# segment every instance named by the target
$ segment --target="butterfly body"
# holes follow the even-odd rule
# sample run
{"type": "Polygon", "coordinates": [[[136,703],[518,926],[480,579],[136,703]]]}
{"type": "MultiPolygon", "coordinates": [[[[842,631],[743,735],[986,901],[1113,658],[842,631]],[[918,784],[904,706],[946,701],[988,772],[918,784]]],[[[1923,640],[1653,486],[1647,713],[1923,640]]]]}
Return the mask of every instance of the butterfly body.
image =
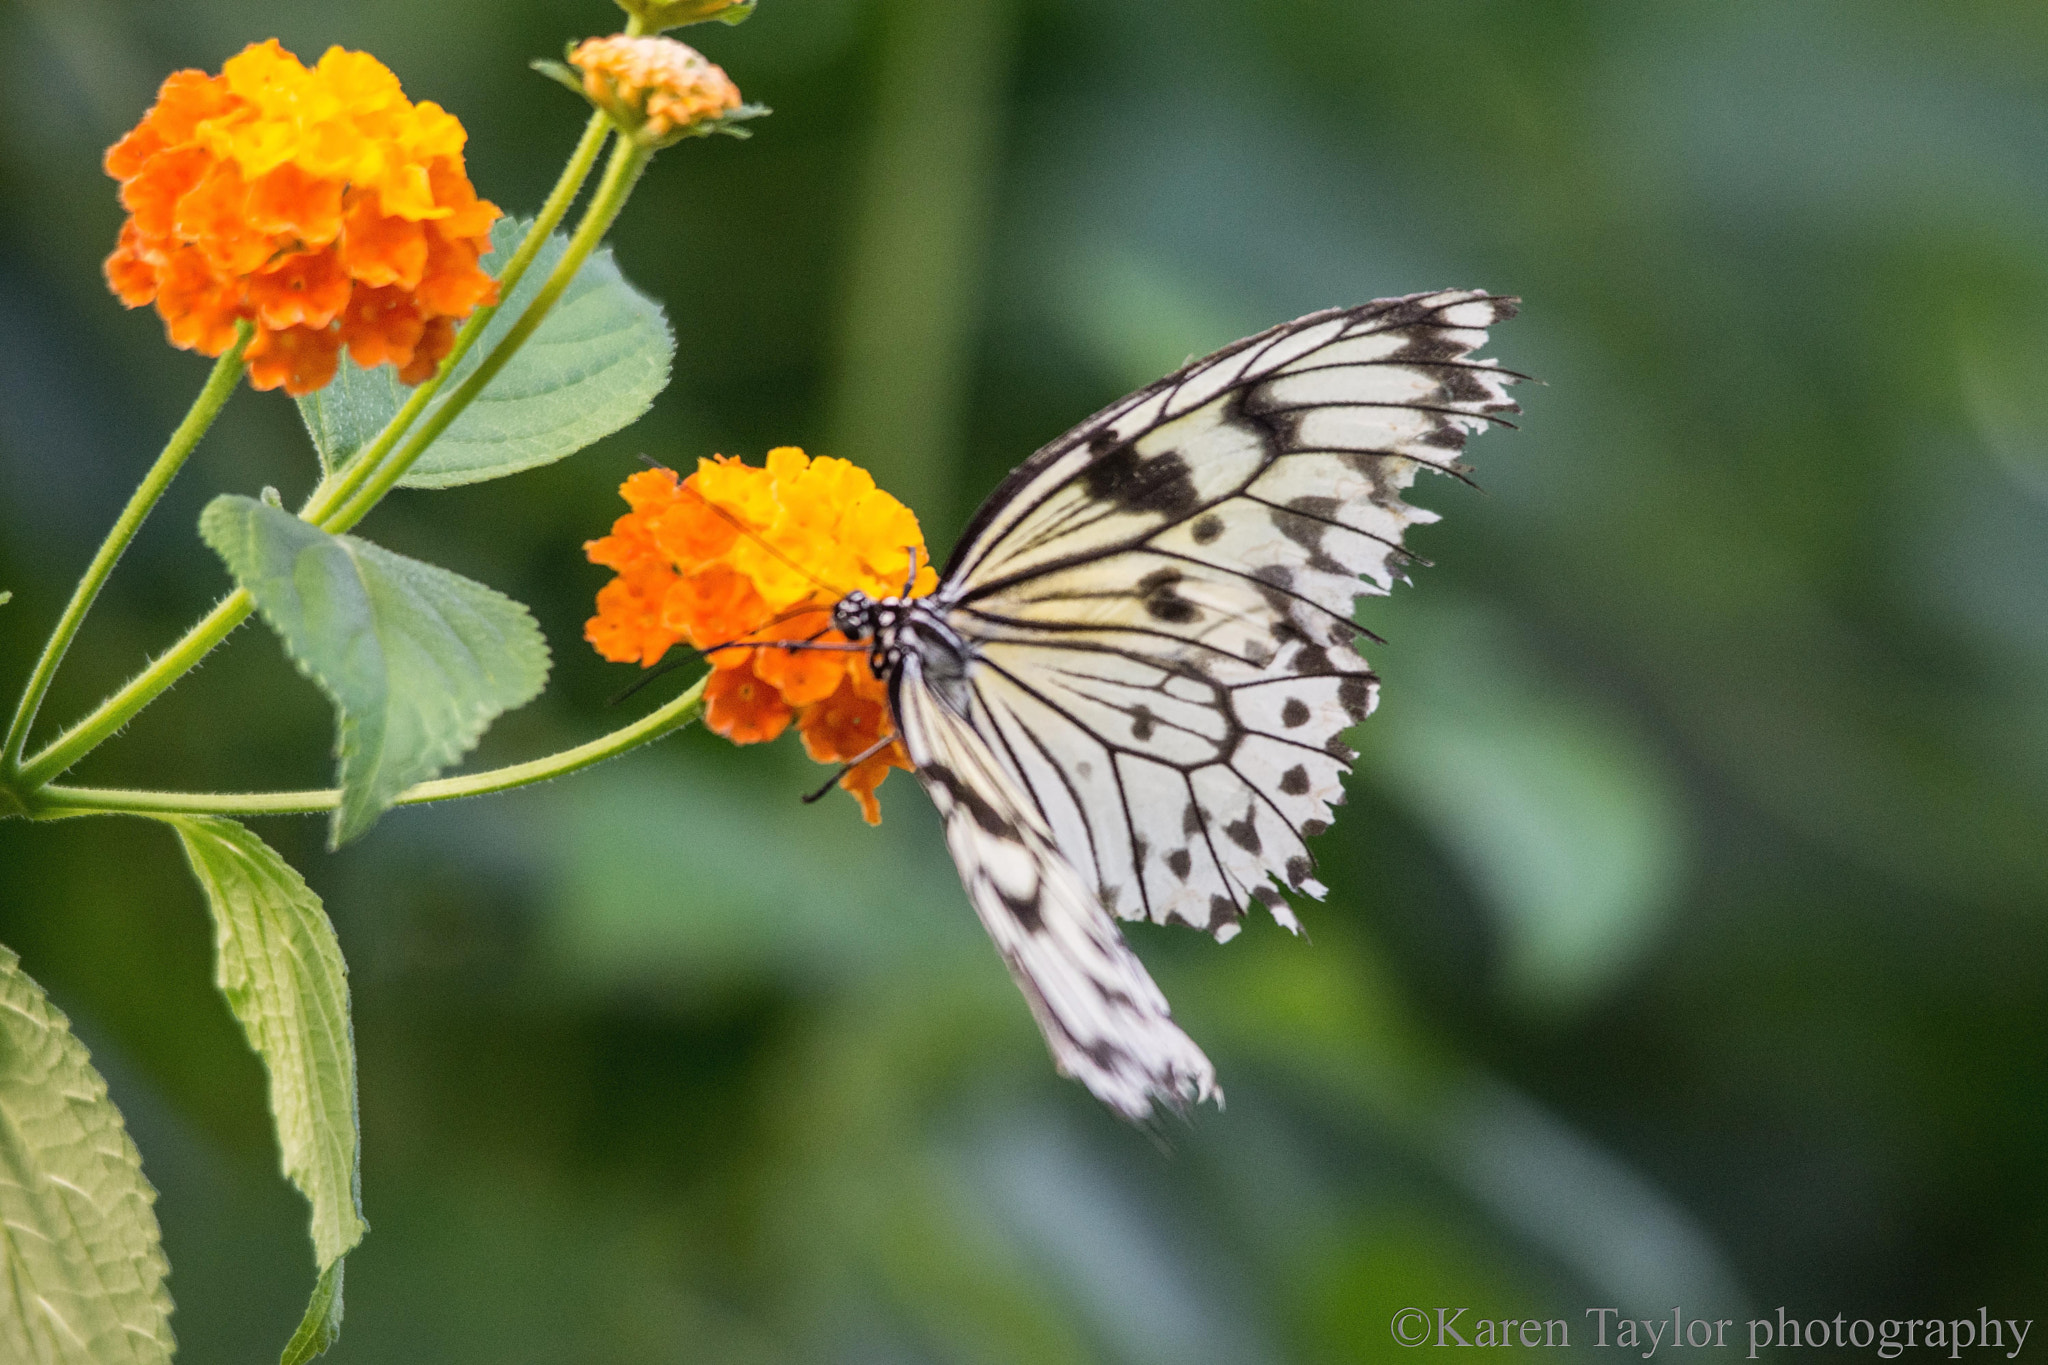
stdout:
{"type": "Polygon", "coordinates": [[[1421,467],[1460,476],[1464,435],[1516,409],[1504,390],[1517,376],[1468,356],[1515,304],[1477,291],[1446,291],[1314,314],[1240,342],[1124,399],[1034,454],[978,510],[929,597],[844,598],[833,621],[850,640],[865,641],[916,774],[939,810],[969,898],[1027,999],[1060,1068],[1130,1119],[1219,1094],[1210,1062],[1184,1033],[1116,926],[1117,917],[1194,925],[1226,941],[1254,903],[1298,931],[1282,889],[1320,898],[1306,839],[1327,829],[1353,754],[1339,736],[1374,708],[1378,680],[1355,648],[1354,598],[1388,591],[1411,556],[1400,546],[1406,525],[1436,519],[1400,497],[1421,467]]]}
{"type": "Polygon", "coordinates": [[[914,659],[922,683],[936,690],[960,711],[965,712],[964,686],[974,657],[971,641],[952,626],[941,606],[942,598],[887,597],[878,600],[856,590],[840,600],[833,610],[834,628],[851,641],[869,641],[869,664],[876,676],[891,684],[893,694],[907,659],[914,659]]]}

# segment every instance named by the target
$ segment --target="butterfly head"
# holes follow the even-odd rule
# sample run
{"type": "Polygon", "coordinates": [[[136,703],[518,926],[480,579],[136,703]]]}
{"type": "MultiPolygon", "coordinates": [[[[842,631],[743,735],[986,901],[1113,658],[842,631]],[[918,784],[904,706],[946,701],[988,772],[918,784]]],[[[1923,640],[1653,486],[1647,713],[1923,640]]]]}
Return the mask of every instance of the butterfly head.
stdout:
{"type": "Polygon", "coordinates": [[[844,597],[834,606],[833,627],[851,641],[872,641],[869,664],[878,677],[888,677],[893,670],[894,630],[898,615],[895,602],[891,600],[879,601],[856,589],[844,597]]]}
{"type": "Polygon", "coordinates": [[[863,592],[855,590],[843,597],[834,607],[832,619],[834,629],[851,641],[867,640],[875,635],[880,604],[863,592]]]}
{"type": "Polygon", "coordinates": [[[904,642],[901,637],[910,618],[917,615],[920,604],[898,597],[875,599],[857,589],[842,598],[833,609],[833,627],[849,641],[871,641],[870,666],[879,678],[892,678],[900,664],[904,642]]]}

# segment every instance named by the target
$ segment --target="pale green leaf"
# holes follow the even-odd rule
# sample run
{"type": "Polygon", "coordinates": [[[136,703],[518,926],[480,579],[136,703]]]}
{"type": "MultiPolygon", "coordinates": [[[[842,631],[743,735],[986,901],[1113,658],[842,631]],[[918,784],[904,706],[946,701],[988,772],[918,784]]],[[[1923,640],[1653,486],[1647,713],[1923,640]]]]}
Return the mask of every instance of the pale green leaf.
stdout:
{"type": "Polygon", "coordinates": [[[344,352],[333,379],[324,387],[295,400],[321,460],[323,472],[331,474],[355,456],[380,433],[403,404],[411,389],[398,380],[394,367],[388,364],[366,369],[356,365],[344,352]]]}
{"type": "Polygon", "coordinates": [[[345,962],[320,901],[294,869],[243,825],[227,819],[201,816],[168,816],[214,916],[218,985],[268,1072],[270,1105],[278,1133],[284,1174],[309,1200],[315,1259],[324,1271],[361,1240],[366,1228],[359,1211],[355,1069],[345,962]]]}
{"type": "Polygon", "coordinates": [[[329,835],[336,846],[366,830],[403,789],[432,776],[467,752],[496,716],[533,698],[543,687],[550,663],[546,643],[525,607],[488,588],[441,568],[389,552],[355,537],[332,535],[251,498],[225,495],[211,503],[201,518],[201,534],[252,597],[297,664],[336,703],[342,799],[329,835]]]}
{"type": "Polygon", "coordinates": [[[85,1049],[37,984],[22,971],[16,954],[0,946],[0,1360],[41,1365],[147,1365],[170,1360],[175,1345],[168,1321],[172,1309],[154,1206],[155,1192],[141,1173],[139,1156],[85,1049]]]}
{"type": "Polygon", "coordinates": [[[281,1355],[280,1365],[304,1365],[329,1349],[339,1335],[343,1312],[342,1284],[345,1258],[339,1258],[321,1274],[302,1320],[281,1355]]]}
{"type": "MultiPolygon", "coordinates": [[[[492,479],[563,458],[638,419],[667,383],[675,344],[660,306],[625,281],[609,251],[601,248],[585,262],[549,314],[512,359],[409,470],[404,487],[446,487],[492,479]]],[[[297,401],[326,469],[342,466],[377,435],[411,393],[388,365],[365,371],[344,357],[331,385],[297,401]]],[[[555,233],[453,374],[429,413],[487,356],[522,313],[563,256],[567,239],[555,233]]],[[[482,268],[495,274],[506,264],[531,224],[501,218],[482,268]]]]}

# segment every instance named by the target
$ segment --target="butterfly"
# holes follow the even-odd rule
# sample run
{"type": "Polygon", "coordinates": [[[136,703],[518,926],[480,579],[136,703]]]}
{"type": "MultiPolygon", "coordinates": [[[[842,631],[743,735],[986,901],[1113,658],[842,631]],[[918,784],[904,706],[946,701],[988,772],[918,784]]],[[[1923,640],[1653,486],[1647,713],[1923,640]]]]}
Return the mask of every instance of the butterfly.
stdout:
{"type": "Polygon", "coordinates": [[[1401,497],[1420,468],[1461,477],[1465,436],[1519,409],[1505,391],[1519,376],[1471,355],[1518,302],[1479,291],[1440,291],[1314,313],[1230,345],[1117,402],[1041,449],[1013,471],[975,513],[931,594],[877,599],[855,591],[836,602],[832,623],[850,641],[864,643],[916,775],[936,806],[968,897],[1040,1026],[1059,1069],[1132,1122],[1220,1095],[1211,1062],[1174,1021],[1164,996],[1119,932],[1118,918],[1190,925],[1228,941],[1254,903],[1299,933],[1283,892],[1323,897],[1306,841],[1327,828],[1354,753],[1339,736],[1374,709],[1378,680],[1354,645],[1356,596],[1387,593],[1412,557],[1401,545],[1407,526],[1437,519],[1401,497]]]}

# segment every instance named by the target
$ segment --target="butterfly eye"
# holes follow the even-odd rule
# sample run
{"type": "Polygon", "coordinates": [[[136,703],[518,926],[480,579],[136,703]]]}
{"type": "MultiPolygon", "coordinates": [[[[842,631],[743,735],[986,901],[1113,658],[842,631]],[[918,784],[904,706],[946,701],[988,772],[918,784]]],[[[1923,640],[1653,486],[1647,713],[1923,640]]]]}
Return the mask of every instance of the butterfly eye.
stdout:
{"type": "Polygon", "coordinates": [[[833,611],[833,627],[850,640],[866,639],[872,632],[873,607],[871,600],[863,592],[855,591],[848,594],[837,603],[833,611]]]}

